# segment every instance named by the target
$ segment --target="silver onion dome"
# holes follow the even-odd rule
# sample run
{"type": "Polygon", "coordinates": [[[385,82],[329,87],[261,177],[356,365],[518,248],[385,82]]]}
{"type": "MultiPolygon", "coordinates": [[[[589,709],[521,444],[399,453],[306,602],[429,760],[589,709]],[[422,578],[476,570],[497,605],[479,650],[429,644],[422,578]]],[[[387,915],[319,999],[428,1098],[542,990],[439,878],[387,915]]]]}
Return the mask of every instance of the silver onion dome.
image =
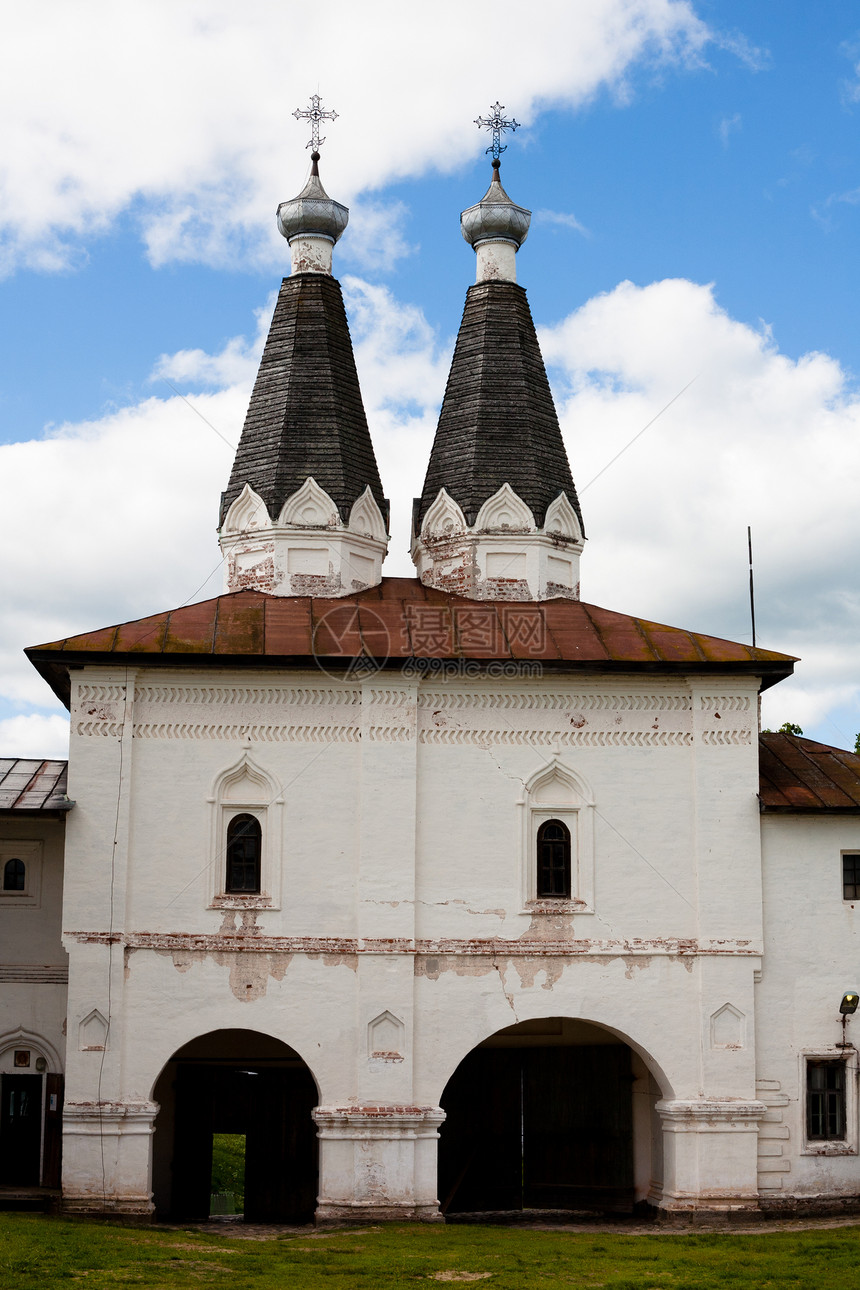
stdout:
{"type": "Polygon", "coordinates": [[[499,162],[494,159],[492,181],[484,197],[475,205],[461,212],[461,229],[464,239],[475,248],[482,242],[504,240],[519,248],[527,237],[532,212],[513,203],[501,184],[499,174],[499,162]]]}
{"type": "Polygon", "coordinates": [[[329,198],[322,185],[318,169],[319,153],[313,151],[311,173],[305,186],[296,197],[279,205],[277,212],[278,227],[281,234],[290,242],[299,235],[323,237],[335,244],[347,226],[349,215],[347,207],[329,198]]]}

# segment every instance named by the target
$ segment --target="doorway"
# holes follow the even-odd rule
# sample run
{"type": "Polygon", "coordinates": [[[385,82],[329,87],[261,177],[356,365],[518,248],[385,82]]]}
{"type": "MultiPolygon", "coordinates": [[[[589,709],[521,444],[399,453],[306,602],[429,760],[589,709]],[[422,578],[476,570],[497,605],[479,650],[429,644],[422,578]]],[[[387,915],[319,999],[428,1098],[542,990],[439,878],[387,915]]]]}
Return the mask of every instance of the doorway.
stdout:
{"type": "Polygon", "coordinates": [[[317,1138],[312,1112],[317,1102],[317,1088],[308,1067],[295,1051],[271,1037],[250,1031],[224,1030],[205,1035],[177,1051],[160,1076],[153,1095],[161,1107],[154,1127],[153,1190],[158,1214],[182,1221],[205,1221],[213,1210],[213,1182],[227,1177],[224,1146],[231,1143],[234,1212],[253,1222],[309,1222],[314,1214],[317,1191],[317,1138]],[[241,1210],[236,1212],[236,1180],[241,1155],[241,1210]]]}
{"type": "MultiPolygon", "coordinates": [[[[642,1081],[643,1063],[624,1042],[598,1026],[563,1018],[552,1018],[518,1024],[496,1033],[466,1056],[449,1080],[440,1102],[447,1115],[439,1134],[439,1199],[443,1214],[530,1209],[630,1212],[636,1199],[634,1168],[634,1080],[642,1081]]],[[[649,1106],[660,1094],[655,1085],[649,1106]]]]}
{"type": "MultiPolygon", "coordinates": [[[[63,1076],[55,1073],[10,1073],[0,1073],[0,1185],[8,1187],[42,1187],[54,1190],[60,1188],[63,1094],[63,1076]]],[[[35,1061],[47,1065],[46,1059],[40,1056],[35,1061]]]]}
{"type": "Polygon", "coordinates": [[[42,1108],[42,1077],[37,1074],[3,1074],[0,1092],[0,1183],[25,1187],[39,1186],[41,1170],[42,1108]]]}

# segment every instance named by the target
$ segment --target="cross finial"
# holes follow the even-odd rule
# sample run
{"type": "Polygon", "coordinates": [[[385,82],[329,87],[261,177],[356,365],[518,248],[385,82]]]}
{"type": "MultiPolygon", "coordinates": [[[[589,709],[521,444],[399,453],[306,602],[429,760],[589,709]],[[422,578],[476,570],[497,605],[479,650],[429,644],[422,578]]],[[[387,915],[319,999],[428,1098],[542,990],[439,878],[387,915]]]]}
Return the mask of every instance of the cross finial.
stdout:
{"type": "Polygon", "coordinates": [[[326,120],[334,121],[338,115],[335,111],[324,111],[321,106],[321,97],[317,94],[312,94],[310,98],[310,107],[306,110],[296,109],[293,114],[297,120],[306,119],[311,122],[312,136],[306,147],[312,147],[314,152],[318,152],[320,147],[325,141],[325,137],[319,138],[320,122],[326,120]]]}
{"type": "Polygon", "coordinates": [[[508,120],[503,117],[504,105],[497,102],[489,107],[492,115],[486,118],[480,117],[475,119],[475,125],[492,129],[493,139],[492,145],[486,149],[487,153],[492,153],[494,162],[498,162],[501,152],[505,150],[507,145],[500,144],[502,131],[513,131],[519,127],[519,123],[512,119],[508,120]]]}

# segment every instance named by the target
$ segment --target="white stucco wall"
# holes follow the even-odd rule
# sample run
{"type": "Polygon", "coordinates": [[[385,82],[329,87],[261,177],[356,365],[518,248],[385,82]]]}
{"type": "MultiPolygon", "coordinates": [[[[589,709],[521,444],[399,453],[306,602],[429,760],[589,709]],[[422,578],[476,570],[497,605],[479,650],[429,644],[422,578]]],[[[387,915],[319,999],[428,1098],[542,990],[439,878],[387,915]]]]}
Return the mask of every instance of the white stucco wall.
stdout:
{"type": "MultiPolygon", "coordinates": [[[[789,814],[762,816],[762,840],[765,946],[761,983],[757,988],[759,1096],[770,1106],[760,1141],[760,1184],[764,1198],[775,1204],[801,1198],[856,1196],[860,1193],[860,1166],[857,1109],[857,1051],[847,1053],[848,1126],[844,1144],[809,1144],[805,1131],[805,1061],[807,1056],[838,1057],[843,1053],[839,1005],[845,991],[860,987],[860,905],[842,900],[842,852],[860,850],[860,817],[789,814]]],[[[847,1024],[847,1039],[860,1047],[860,1015],[847,1024]]]]}
{"type": "Polygon", "coordinates": [[[102,1196],[106,1185],[94,1152],[92,1105],[98,1080],[115,1129],[112,1179],[122,1206],[147,1207],[146,1158],[154,1083],[173,1051],[200,1033],[228,1027],[256,1029],[282,1040],[304,1056],[320,1089],[323,1196],[359,1195],[352,1138],[367,1133],[362,1107],[395,1106],[401,1118],[375,1162],[387,1201],[433,1209],[433,1111],[460,1059],[493,1032],[518,1020],[561,1015],[595,1022],[632,1045],[659,1086],[668,1148],[662,1203],[744,1205],[755,1197],[755,1022],[753,977],[761,962],[761,922],[755,678],[613,677],[447,681],[384,672],[364,681],[333,679],[322,674],[89,668],[74,675],[70,793],[78,803],[68,828],[65,927],[71,957],[69,1075],[65,1184],[70,1197],[102,1196]],[[568,813],[578,848],[574,900],[556,906],[529,898],[533,813],[568,813]],[[224,897],[221,821],[235,808],[255,811],[265,828],[264,894],[258,899],[224,897]],[[110,1013],[107,1049],[88,1041],[110,1013]],[[712,1030],[716,1015],[730,1018],[729,1041],[712,1030]],[[402,1183],[404,1149],[415,1166],[410,1186],[402,1183]],[[383,1036],[385,1058],[375,1057],[374,1025],[383,1036]],[[695,1147],[701,1132],[709,1134],[707,1153],[695,1147]],[[415,1138],[416,1115],[431,1136],[415,1138]]]}

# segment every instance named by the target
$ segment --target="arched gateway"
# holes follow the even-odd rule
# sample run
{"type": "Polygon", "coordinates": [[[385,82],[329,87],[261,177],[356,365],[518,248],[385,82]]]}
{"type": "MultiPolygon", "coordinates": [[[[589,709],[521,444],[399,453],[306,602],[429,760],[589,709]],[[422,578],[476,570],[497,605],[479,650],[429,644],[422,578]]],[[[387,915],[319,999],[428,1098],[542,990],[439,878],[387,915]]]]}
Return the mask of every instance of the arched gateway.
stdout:
{"type": "Polygon", "coordinates": [[[218,1134],[244,1139],[244,1218],[251,1222],[306,1222],[312,1220],[317,1196],[317,1143],[312,1111],[318,1100],[315,1079],[299,1054],[277,1039],[254,1031],[227,1028],[200,1036],[176,1051],[160,1073],[153,1096],[159,1107],[153,1145],[153,1194],[157,1215],[185,1221],[203,1221],[209,1216],[213,1171],[213,1140],[218,1134]]]}
{"type": "Polygon", "coordinates": [[[662,1092],[642,1058],[621,1038],[596,1024],[559,1017],[526,1021],[495,1033],[467,1054],[450,1078],[440,1102],[447,1115],[439,1136],[439,1201],[443,1214],[533,1209],[630,1211],[636,1203],[659,1200],[662,1171],[661,1127],[654,1107],[662,1092]]]}

